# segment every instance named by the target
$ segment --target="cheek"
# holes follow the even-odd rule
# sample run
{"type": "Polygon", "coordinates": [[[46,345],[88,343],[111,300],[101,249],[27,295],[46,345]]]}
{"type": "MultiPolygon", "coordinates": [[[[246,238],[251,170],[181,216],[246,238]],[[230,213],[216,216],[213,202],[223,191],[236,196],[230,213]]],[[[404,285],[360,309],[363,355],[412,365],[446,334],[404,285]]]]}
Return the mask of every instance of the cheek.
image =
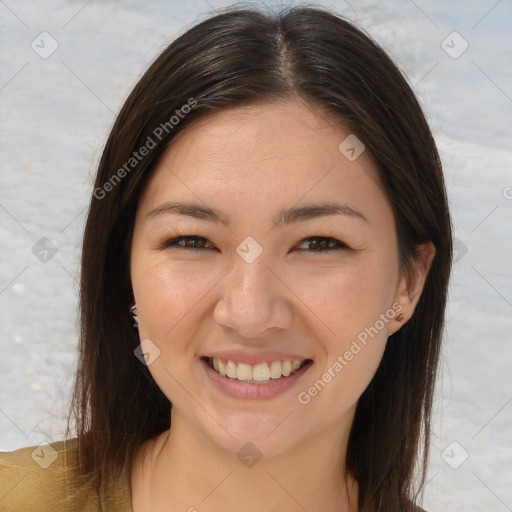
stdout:
{"type": "Polygon", "coordinates": [[[320,430],[327,424],[333,424],[337,422],[349,411],[353,411],[359,399],[371,381],[380,363],[385,346],[385,338],[378,335],[365,344],[355,339],[348,343],[342,350],[334,351],[328,363],[307,381],[302,387],[297,397],[297,401],[303,406],[309,408],[303,411],[311,418],[322,418],[321,422],[315,419],[316,427],[320,430]]]}
{"type": "Polygon", "coordinates": [[[131,266],[133,291],[137,301],[139,318],[139,335],[141,340],[149,339],[158,347],[159,355],[150,365],[149,369],[156,383],[172,403],[185,405],[190,398],[180,384],[192,378],[196,371],[195,358],[197,349],[190,340],[199,338],[194,330],[199,325],[194,316],[200,312],[202,301],[206,300],[207,294],[219,280],[215,272],[204,270],[205,265],[178,264],[171,262],[160,255],[157,258],[147,253],[134,259],[131,266]]]}
{"type": "Polygon", "coordinates": [[[132,280],[134,292],[137,301],[140,318],[140,331],[141,335],[163,341],[169,337],[173,337],[173,333],[201,301],[220,278],[214,271],[206,271],[204,263],[196,265],[172,262],[160,256],[156,258],[147,257],[134,260],[132,267],[132,280]]]}
{"type": "Polygon", "coordinates": [[[321,321],[317,323],[319,330],[316,335],[322,354],[315,372],[302,387],[299,402],[316,408],[333,421],[355,404],[372,379],[382,358],[388,336],[388,327],[395,313],[391,306],[396,274],[393,264],[385,267],[368,262],[316,275],[314,279],[297,276],[297,294],[321,321]]]}
{"type": "Polygon", "coordinates": [[[337,268],[325,268],[314,272],[297,273],[292,280],[294,291],[308,309],[312,311],[319,320],[323,335],[327,335],[330,350],[341,350],[347,342],[356,337],[364,329],[373,325],[386,310],[390,308],[393,296],[396,277],[393,265],[380,266],[371,261],[360,261],[356,263],[341,265],[337,268]]]}

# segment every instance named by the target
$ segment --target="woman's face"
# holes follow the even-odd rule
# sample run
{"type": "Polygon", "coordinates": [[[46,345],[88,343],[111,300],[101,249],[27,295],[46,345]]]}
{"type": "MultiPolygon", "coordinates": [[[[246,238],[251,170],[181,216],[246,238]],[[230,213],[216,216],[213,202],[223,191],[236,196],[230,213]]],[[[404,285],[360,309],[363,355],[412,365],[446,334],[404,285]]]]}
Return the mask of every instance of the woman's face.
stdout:
{"type": "Polygon", "coordinates": [[[220,110],[191,125],[173,143],[156,168],[139,203],[132,245],[131,277],[140,320],[139,331],[152,376],[173,405],[173,422],[182,421],[222,448],[235,452],[248,441],[264,454],[280,453],[313,438],[331,440],[328,433],[348,431],[358,398],[370,382],[380,362],[388,336],[401,326],[396,319],[404,286],[400,275],[396,230],[391,207],[377,181],[375,165],[369,154],[342,124],[299,102],[256,105],[220,110]]]}

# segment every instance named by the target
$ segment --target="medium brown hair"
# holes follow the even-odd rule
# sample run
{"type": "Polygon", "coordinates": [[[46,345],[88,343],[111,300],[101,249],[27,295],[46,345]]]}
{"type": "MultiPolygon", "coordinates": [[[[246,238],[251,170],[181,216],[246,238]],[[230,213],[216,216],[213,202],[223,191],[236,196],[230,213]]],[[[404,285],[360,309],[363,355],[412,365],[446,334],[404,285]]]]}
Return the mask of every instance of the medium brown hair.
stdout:
{"type": "Polygon", "coordinates": [[[297,7],[270,13],[252,9],[231,9],[197,24],[175,40],[154,61],[131,92],[115,121],[100,161],[87,219],[83,244],[80,298],[81,325],[80,352],[68,430],[72,420],[80,441],[79,455],[83,474],[93,475],[99,481],[114,477],[132,464],[135,452],[142,442],[170,428],[170,403],[134,352],[140,342],[129,315],[131,286],[129,266],[131,241],[137,204],[149,176],[175,136],[204,114],[230,106],[259,102],[300,99],[345,122],[364,143],[378,165],[381,184],[391,204],[396,221],[401,270],[408,273],[416,258],[418,245],[431,240],[437,251],[413,317],[397,332],[389,337],[379,369],[359,400],[347,448],[346,469],[358,480],[360,510],[408,510],[423,488],[427,463],[431,412],[443,325],[452,251],[451,225],[440,160],[429,127],[411,88],[386,53],[362,31],[339,16],[322,9],[297,7]],[[144,158],[127,166],[135,151],[147,144],[150,137],[155,144],[144,158]],[[160,139],[154,135],[156,127],[167,126],[160,139]],[[183,105],[195,103],[184,115],[183,105]],[[180,113],[178,123],[168,121],[180,113]]]}

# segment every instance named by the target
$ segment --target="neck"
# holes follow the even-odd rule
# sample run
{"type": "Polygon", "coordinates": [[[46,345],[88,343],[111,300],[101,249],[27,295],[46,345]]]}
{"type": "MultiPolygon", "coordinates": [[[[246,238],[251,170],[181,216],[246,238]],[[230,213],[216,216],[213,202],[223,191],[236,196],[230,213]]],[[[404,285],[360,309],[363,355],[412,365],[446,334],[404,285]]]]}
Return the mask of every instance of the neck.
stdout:
{"type": "Polygon", "coordinates": [[[348,428],[342,437],[338,429],[304,441],[283,453],[259,459],[254,449],[247,448],[247,457],[241,458],[220,448],[179,414],[173,414],[172,428],[145,445],[137,457],[131,479],[133,511],[155,512],[175,510],[192,512],[204,510],[211,512],[224,512],[231,510],[247,512],[274,511],[334,510],[342,512],[357,510],[357,484],[349,477],[347,481],[344,476],[344,465],[348,436],[348,428]]]}

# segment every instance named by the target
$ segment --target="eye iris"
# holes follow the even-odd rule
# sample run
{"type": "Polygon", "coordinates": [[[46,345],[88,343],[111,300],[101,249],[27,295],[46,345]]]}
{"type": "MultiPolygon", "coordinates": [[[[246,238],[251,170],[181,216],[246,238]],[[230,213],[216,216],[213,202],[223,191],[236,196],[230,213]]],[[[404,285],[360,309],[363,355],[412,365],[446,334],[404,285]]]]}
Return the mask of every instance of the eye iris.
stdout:
{"type": "Polygon", "coordinates": [[[324,238],[325,239],[316,238],[312,239],[309,243],[311,249],[322,250],[327,249],[331,240],[324,238]]]}
{"type": "Polygon", "coordinates": [[[185,244],[190,247],[197,248],[203,248],[205,244],[205,240],[198,237],[189,237],[189,238],[185,240],[185,244]]]}

